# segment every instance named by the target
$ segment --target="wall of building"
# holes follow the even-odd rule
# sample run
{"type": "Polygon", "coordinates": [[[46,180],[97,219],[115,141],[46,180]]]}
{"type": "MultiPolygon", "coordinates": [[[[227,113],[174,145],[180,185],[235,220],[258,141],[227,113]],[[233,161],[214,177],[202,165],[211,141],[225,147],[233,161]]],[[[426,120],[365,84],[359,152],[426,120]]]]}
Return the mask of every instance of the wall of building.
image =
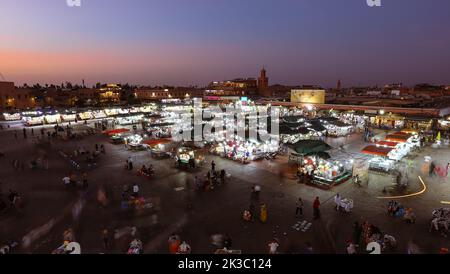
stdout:
{"type": "Polygon", "coordinates": [[[32,108],[36,106],[36,99],[33,95],[30,89],[26,88],[15,88],[14,83],[12,82],[0,82],[0,111],[8,111],[16,109],[23,109],[32,108]]]}
{"type": "Polygon", "coordinates": [[[291,90],[291,102],[298,103],[304,103],[321,104],[325,103],[325,90],[319,89],[317,90],[302,89],[298,90],[291,90]]]}
{"type": "Polygon", "coordinates": [[[160,89],[156,90],[148,89],[138,89],[140,90],[135,90],[135,95],[138,100],[148,101],[149,100],[172,99],[180,99],[198,97],[203,97],[203,90],[197,90],[181,89],[179,90],[175,89],[171,90],[167,89],[160,90],[160,89]]]}

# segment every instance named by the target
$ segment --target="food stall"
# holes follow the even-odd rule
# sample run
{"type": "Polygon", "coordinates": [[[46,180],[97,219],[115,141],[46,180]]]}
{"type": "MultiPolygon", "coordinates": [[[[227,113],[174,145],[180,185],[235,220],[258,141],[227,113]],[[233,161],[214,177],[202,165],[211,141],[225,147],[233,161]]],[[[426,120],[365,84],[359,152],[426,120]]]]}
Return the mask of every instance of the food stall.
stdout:
{"type": "Polygon", "coordinates": [[[137,124],[143,119],[143,115],[131,115],[133,116],[117,117],[116,119],[119,125],[128,125],[137,124]]]}
{"type": "Polygon", "coordinates": [[[25,112],[22,112],[22,123],[26,126],[31,126],[42,125],[44,122],[44,116],[43,116],[41,111],[29,111],[25,112]]]}
{"type": "Polygon", "coordinates": [[[395,149],[395,147],[370,145],[361,150],[363,154],[371,155],[375,156],[369,160],[369,170],[378,172],[389,173],[395,170],[395,161],[389,158],[389,154],[395,149]]]}
{"type": "Polygon", "coordinates": [[[318,185],[330,187],[340,184],[346,181],[351,177],[351,173],[345,169],[343,164],[337,161],[319,160],[319,164],[316,168],[313,173],[313,178],[312,183],[318,185]]]}
{"type": "Polygon", "coordinates": [[[143,139],[143,138],[141,135],[137,134],[133,134],[125,137],[124,136],[124,140],[129,150],[145,150],[147,146],[142,143],[143,139]]]}
{"type": "Polygon", "coordinates": [[[64,122],[72,122],[76,120],[77,116],[75,111],[73,111],[71,112],[66,110],[64,114],[61,114],[61,120],[64,122]]]}
{"type": "Polygon", "coordinates": [[[226,158],[231,159],[245,163],[248,160],[252,161],[264,158],[266,156],[269,154],[273,154],[278,153],[279,149],[279,145],[277,141],[273,140],[264,142],[262,142],[255,140],[250,139],[245,141],[226,141],[218,143],[210,148],[210,153],[226,158]]]}
{"type": "Polygon", "coordinates": [[[195,168],[196,166],[200,166],[204,164],[205,160],[204,156],[199,154],[199,152],[194,149],[190,147],[181,147],[176,150],[176,154],[175,158],[177,167],[184,167],[195,168]]]}
{"type": "Polygon", "coordinates": [[[78,116],[80,120],[88,120],[93,119],[94,116],[93,115],[92,111],[86,111],[78,113],[78,116]]]}
{"type": "Polygon", "coordinates": [[[92,116],[96,119],[102,119],[107,117],[106,113],[102,110],[97,110],[92,112],[92,116]]]}
{"type": "Polygon", "coordinates": [[[113,144],[121,144],[125,143],[125,139],[124,138],[129,135],[129,129],[121,128],[117,129],[109,130],[102,132],[105,134],[111,137],[110,138],[110,139],[113,144]]]}
{"type": "Polygon", "coordinates": [[[48,114],[44,116],[44,122],[47,124],[52,124],[61,123],[62,119],[61,121],[61,115],[59,114],[48,114]]]}
{"type": "Polygon", "coordinates": [[[21,120],[21,114],[19,113],[3,113],[2,118],[3,116],[3,120],[8,121],[16,121],[21,120]]]}
{"type": "Polygon", "coordinates": [[[160,139],[156,139],[144,140],[143,143],[144,144],[149,148],[151,155],[152,158],[154,158],[158,159],[170,157],[171,154],[170,151],[173,145],[172,141],[168,138],[164,138],[160,139]]]}
{"type": "Polygon", "coordinates": [[[288,143],[292,144],[302,140],[318,139],[321,135],[321,133],[315,131],[308,128],[303,124],[290,124],[284,123],[279,125],[280,142],[284,143],[288,143]]]}
{"type": "Polygon", "coordinates": [[[329,137],[330,136],[335,137],[339,137],[346,136],[350,134],[354,131],[354,127],[351,125],[338,120],[325,120],[321,119],[322,124],[326,129],[329,137]]]}
{"type": "Polygon", "coordinates": [[[129,109],[121,108],[123,109],[119,109],[118,112],[118,114],[123,115],[129,114],[129,109]]]}
{"type": "Polygon", "coordinates": [[[108,108],[104,110],[106,115],[109,117],[118,115],[119,113],[119,109],[117,108],[108,108]]]}
{"type": "Polygon", "coordinates": [[[156,111],[157,107],[156,105],[149,105],[147,106],[141,106],[140,108],[140,112],[145,113],[151,113],[156,111]]]}

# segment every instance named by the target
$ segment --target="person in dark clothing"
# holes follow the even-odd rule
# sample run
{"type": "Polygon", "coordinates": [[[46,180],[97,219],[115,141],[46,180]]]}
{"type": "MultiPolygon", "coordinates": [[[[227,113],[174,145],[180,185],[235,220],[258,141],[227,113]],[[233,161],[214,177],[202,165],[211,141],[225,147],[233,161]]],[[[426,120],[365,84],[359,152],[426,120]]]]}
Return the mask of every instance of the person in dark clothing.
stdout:
{"type": "Polygon", "coordinates": [[[14,203],[14,199],[18,196],[20,195],[16,192],[12,190],[9,190],[8,200],[9,200],[12,205],[14,203]]]}
{"type": "Polygon", "coordinates": [[[27,135],[26,130],[27,129],[23,128],[23,137],[26,138],[27,138],[27,135]]]}
{"type": "Polygon", "coordinates": [[[300,197],[296,203],[296,208],[295,215],[298,216],[298,215],[303,216],[303,202],[301,198],[300,197]]]}
{"type": "Polygon", "coordinates": [[[434,174],[435,165],[434,162],[432,162],[430,163],[429,172],[429,176],[433,176],[434,174]]]}
{"type": "Polygon", "coordinates": [[[211,164],[211,170],[214,174],[215,170],[215,165],[216,165],[214,161],[212,161],[211,164]]]}
{"type": "Polygon", "coordinates": [[[227,234],[225,234],[224,240],[223,244],[224,248],[229,249],[232,247],[232,241],[231,237],[227,234]]]}
{"type": "Polygon", "coordinates": [[[320,204],[319,197],[316,197],[313,203],[313,211],[314,219],[316,219],[320,218],[320,208],[319,210],[320,204]]]}
{"type": "Polygon", "coordinates": [[[110,245],[109,244],[109,231],[106,229],[105,228],[102,232],[102,240],[103,246],[105,250],[108,250],[110,245]]]}
{"type": "Polygon", "coordinates": [[[362,226],[357,222],[355,222],[353,226],[353,244],[357,245],[361,244],[360,243],[362,232],[362,226]]]}
{"type": "Polygon", "coordinates": [[[225,179],[226,173],[224,169],[222,169],[220,173],[220,175],[221,183],[224,184],[225,183],[225,179]]]}

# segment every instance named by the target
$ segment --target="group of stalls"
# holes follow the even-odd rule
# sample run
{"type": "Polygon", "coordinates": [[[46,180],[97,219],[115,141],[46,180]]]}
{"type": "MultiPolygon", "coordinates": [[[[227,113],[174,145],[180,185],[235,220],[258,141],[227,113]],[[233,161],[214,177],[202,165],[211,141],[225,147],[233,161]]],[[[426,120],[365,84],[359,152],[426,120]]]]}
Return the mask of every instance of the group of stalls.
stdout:
{"type": "Polygon", "coordinates": [[[157,113],[157,106],[153,104],[148,106],[125,108],[112,108],[93,110],[84,110],[78,111],[67,110],[60,112],[58,110],[46,109],[31,111],[27,111],[19,113],[3,113],[2,116],[3,120],[8,121],[18,121],[22,120],[23,124],[27,126],[34,126],[46,124],[55,124],[65,122],[73,122],[79,120],[104,119],[110,117],[114,118],[119,125],[126,125],[138,123],[143,119],[145,115],[149,115],[157,113]]]}
{"type": "Polygon", "coordinates": [[[301,140],[288,146],[292,149],[289,157],[289,161],[299,164],[298,175],[301,177],[307,177],[306,183],[318,186],[327,189],[344,182],[350,178],[352,166],[333,159],[331,157],[327,152],[332,147],[320,140],[301,140]]]}
{"type": "Polygon", "coordinates": [[[302,140],[316,140],[321,139],[324,137],[339,137],[346,136],[354,132],[354,126],[343,122],[336,118],[332,117],[324,117],[309,119],[303,116],[285,116],[281,118],[279,126],[280,139],[282,143],[288,144],[292,144],[302,140]]]}
{"type": "Polygon", "coordinates": [[[372,155],[373,157],[369,162],[369,170],[385,172],[393,171],[395,167],[395,162],[399,161],[403,158],[415,148],[420,147],[420,140],[418,134],[413,131],[405,130],[403,131],[398,131],[392,134],[386,135],[385,140],[375,142],[375,143],[365,147],[362,151],[363,154],[372,155]]]}
{"type": "Polygon", "coordinates": [[[221,156],[221,157],[231,159],[242,163],[246,163],[249,161],[253,161],[267,157],[269,155],[275,155],[279,150],[279,146],[277,141],[273,140],[269,140],[264,142],[256,139],[246,139],[248,140],[243,140],[227,141],[219,142],[211,146],[210,153],[221,156]]]}

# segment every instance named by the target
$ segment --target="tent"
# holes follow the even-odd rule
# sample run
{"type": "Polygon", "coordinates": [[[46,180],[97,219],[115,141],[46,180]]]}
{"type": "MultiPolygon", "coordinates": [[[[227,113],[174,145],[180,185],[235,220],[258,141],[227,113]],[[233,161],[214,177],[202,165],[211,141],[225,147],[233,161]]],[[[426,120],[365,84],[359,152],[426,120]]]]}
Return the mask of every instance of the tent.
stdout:
{"type": "Polygon", "coordinates": [[[371,145],[370,145],[366,147],[362,150],[363,155],[364,154],[374,155],[381,156],[387,156],[389,152],[393,150],[394,149],[390,147],[386,147],[371,145]]]}
{"type": "Polygon", "coordinates": [[[289,123],[299,123],[304,121],[305,119],[305,117],[300,115],[297,115],[293,116],[286,116],[282,117],[282,121],[289,123]]]}
{"type": "Polygon", "coordinates": [[[120,129],[116,129],[104,131],[105,134],[110,135],[115,135],[121,133],[127,132],[131,131],[129,129],[121,128],[120,129]]]}
{"type": "Polygon", "coordinates": [[[146,144],[150,146],[155,146],[159,144],[163,144],[170,143],[171,141],[171,140],[167,138],[164,138],[160,139],[155,139],[145,140],[141,143],[146,144]]]}
{"type": "Polygon", "coordinates": [[[380,142],[376,142],[375,145],[377,146],[381,146],[395,148],[398,144],[397,142],[387,141],[378,141],[380,142]]]}
{"type": "Polygon", "coordinates": [[[331,147],[326,143],[322,141],[318,140],[301,140],[289,146],[293,149],[293,150],[300,154],[305,155],[312,153],[323,152],[331,149],[331,147]]]}
{"type": "Polygon", "coordinates": [[[312,125],[310,126],[308,126],[308,128],[313,130],[319,132],[325,131],[326,129],[322,124],[320,121],[316,120],[311,120],[307,122],[312,125]]]}
{"type": "Polygon", "coordinates": [[[408,135],[390,134],[388,135],[386,135],[386,141],[398,142],[403,143],[407,142],[407,140],[412,136],[408,135]]]}
{"type": "Polygon", "coordinates": [[[330,159],[331,157],[328,153],[323,151],[318,151],[320,152],[312,152],[305,155],[308,156],[316,156],[323,159],[330,159]]]}
{"type": "Polygon", "coordinates": [[[310,131],[308,128],[300,126],[298,127],[292,127],[285,124],[280,124],[279,129],[279,133],[282,134],[291,135],[298,134],[302,134],[304,135],[309,133],[310,131]]]}

